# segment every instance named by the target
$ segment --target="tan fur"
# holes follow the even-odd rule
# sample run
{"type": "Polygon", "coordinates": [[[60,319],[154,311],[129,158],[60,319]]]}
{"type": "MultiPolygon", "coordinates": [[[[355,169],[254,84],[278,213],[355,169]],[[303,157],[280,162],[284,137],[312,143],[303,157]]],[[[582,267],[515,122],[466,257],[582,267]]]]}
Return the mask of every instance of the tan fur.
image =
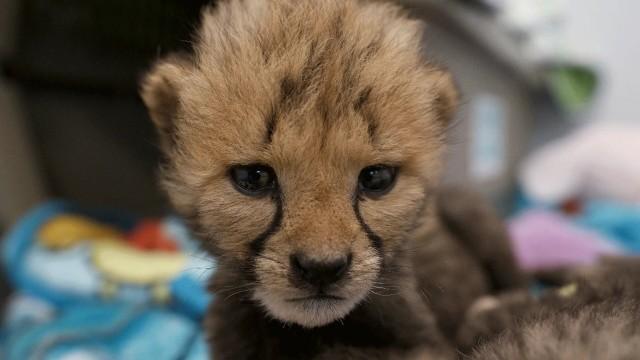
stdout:
{"type": "MultiPolygon", "coordinates": [[[[159,131],[168,161],[163,170],[163,183],[175,207],[190,220],[207,248],[218,256],[220,267],[212,286],[217,292],[249,293],[238,304],[220,295],[208,320],[210,329],[223,328],[228,320],[250,331],[255,312],[246,302],[258,303],[267,318],[308,328],[321,328],[356,312],[367,317],[388,308],[386,328],[397,329],[395,322],[405,321],[406,342],[419,337],[428,348],[442,340],[435,332],[431,314],[421,299],[421,287],[458,285],[457,280],[437,281],[446,274],[429,272],[431,264],[471,271],[470,288],[445,294],[438,303],[445,307],[455,297],[454,315],[474,297],[487,291],[486,278],[471,256],[462,254],[464,246],[452,244],[452,234],[441,233],[426,250],[426,235],[441,231],[433,203],[440,171],[445,130],[456,109],[457,93],[449,74],[424,60],[421,47],[422,25],[392,4],[354,0],[236,0],[220,2],[217,7],[205,10],[192,53],[169,57],[155,64],[142,83],[142,96],[159,131]],[[297,305],[285,300],[309,295],[307,291],[291,284],[289,256],[300,251],[321,262],[351,253],[354,257],[347,277],[333,290],[346,300],[333,304],[306,302],[297,305]],[[249,197],[235,190],[227,174],[231,166],[260,163],[272,167],[277,175],[280,197],[249,197]],[[358,175],[363,168],[380,163],[400,169],[393,190],[380,198],[361,197],[357,192],[358,175]],[[416,280],[411,258],[414,254],[434,257],[433,261],[416,262],[419,273],[434,280],[416,280]],[[250,249],[252,241],[268,232],[264,249],[254,259],[250,249]],[[383,240],[380,252],[372,247],[371,232],[383,240]],[[442,243],[448,257],[463,259],[447,261],[439,255],[442,243]],[[372,306],[357,308],[366,298],[372,306]]],[[[249,340],[218,333],[218,342],[238,343],[249,340]]],[[[257,346],[278,355],[265,340],[257,346]]],[[[222,359],[227,349],[245,346],[216,347],[222,359]]]]}
{"type": "MultiPolygon", "coordinates": [[[[418,22],[407,20],[396,6],[333,0],[314,2],[285,1],[234,1],[221,3],[218,8],[205,12],[191,64],[170,58],[156,65],[143,86],[143,96],[156,123],[163,129],[173,127],[177,146],[169,150],[175,166],[167,174],[165,182],[174,203],[183,213],[195,210],[208,236],[219,239],[215,245],[221,253],[242,259],[247,256],[246,240],[254,238],[267,227],[275,211],[268,199],[250,199],[234,190],[228,180],[226,170],[233,164],[266,163],[274,168],[287,200],[283,227],[269,242],[268,255],[284,263],[291,252],[310,249],[319,258],[335,256],[351,248],[355,255],[354,274],[365,284],[373,281],[365,274],[375,274],[379,265],[368,253],[368,242],[354,217],[351,202],[359,171],[367,165],[390,164],[401,166],[401,175],[393,192],[377,201],[362,203],[363,215],[385,241],[385,247],[392,248],[407,235],[407,219],[412,219],[438,177],[442,135],[446,120],[438,110],[444,96],[446,104],[454,102],[452,86],[445,74],[425,63],[420,53],[421,26],[418,22]],[[265,145],[266,123],[276,116],[272,143],[265,145]],[[290,100],[281,101],[286,86],[300,87],[290,100]],[[360,94],[368,89],[370,93],[360,111],[355,110],[360,94]],[[376,121],[375,137],[369,137],[368,121],[376,121]]],[[[271,283],[269,291],[295,294],[278,271],[278,263],[258,262],[263,283],[271,283]]]]}

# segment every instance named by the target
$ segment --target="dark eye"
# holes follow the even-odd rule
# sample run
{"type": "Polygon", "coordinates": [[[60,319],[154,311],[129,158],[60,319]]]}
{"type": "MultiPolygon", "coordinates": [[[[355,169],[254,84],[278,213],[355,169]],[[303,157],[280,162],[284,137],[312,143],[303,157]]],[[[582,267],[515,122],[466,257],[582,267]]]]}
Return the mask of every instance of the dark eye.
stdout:
{"type": "Polygon", "coordinates": [[[230,169],[230,175],[232,182],[238,191],[250,196],[260,196],[268,193],[275,189],[276,185],[276,178],[275,173],[272,168],[262,165],[243,165],[241,166],[235,166],[230,169]]]}
{"type": "Polygon", "coordinates": [[[359,187],[360,191],[368,195],[375,196],[383,195],[391,189],[395,182],[397,168],[383,165],[374,165],[364,168],[359,175],[359,187]]]}

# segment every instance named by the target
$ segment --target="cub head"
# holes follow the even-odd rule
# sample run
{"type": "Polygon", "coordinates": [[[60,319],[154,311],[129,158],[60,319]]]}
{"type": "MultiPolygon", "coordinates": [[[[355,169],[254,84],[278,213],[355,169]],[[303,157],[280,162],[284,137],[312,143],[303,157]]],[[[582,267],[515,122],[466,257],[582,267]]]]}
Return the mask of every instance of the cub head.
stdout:
{"type": "Polygon", "coordinates": [[[207,248],[218,257],[221,271],[242,276],[245,291],[274,318],[308,327],[322,326],[344,317],[373,290],[417,224],[438,177],[443,134],[455,106],[456,92],[447,73],[424,61],[421,52],[422,24],[408,18],[394,5],[353,0],[302,1],[298,0],[248,0],[223,2],[204,12],[192,54],[173,55],[159,61],[145,77],[140,91],[158,130],[167,161],[162,170],[163,185],[176,209],[192,221],[207,248]]]}

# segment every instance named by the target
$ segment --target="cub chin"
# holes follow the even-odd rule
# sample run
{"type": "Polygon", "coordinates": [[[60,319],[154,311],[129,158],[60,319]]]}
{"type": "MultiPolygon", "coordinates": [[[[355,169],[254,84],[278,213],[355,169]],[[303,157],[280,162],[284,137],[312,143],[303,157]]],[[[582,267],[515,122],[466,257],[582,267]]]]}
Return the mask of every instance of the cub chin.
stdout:
{"type": "Polygon", "coordinates": [[[495,288],[516,286],[523,280],[514,266],[501,223],[474,196],[462,191],[439,191],[437,187],[445,132],[455,110],[457,94],[449,74],[425,60],[421,51],[422,25],[392,4],[354,0],[231,0],[205,10],[190,54],[174,54],[158,61],[142,82],[141,95],[159,132],[166,161],[162,168],[162,183],[176,209],[187,219],[207,250],[217,257],[219,266],[211,284],[216,296],[205,323],[215,359],[398,358],[452,357],[452,346],[444,339],[454,333],[470,302],[495,288]]]}

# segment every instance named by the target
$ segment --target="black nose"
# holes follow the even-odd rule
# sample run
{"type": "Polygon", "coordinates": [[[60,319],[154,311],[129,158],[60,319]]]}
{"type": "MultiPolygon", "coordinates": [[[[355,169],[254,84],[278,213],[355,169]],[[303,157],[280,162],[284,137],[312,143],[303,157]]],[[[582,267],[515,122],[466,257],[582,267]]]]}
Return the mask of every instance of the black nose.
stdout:
{"type": "Polygon", "coordinates": [[[313,286],[322,287],[332,284],[344,277],[351,263],[352,254],[327,261],[319,261],[312,259],[307,256],[298,253],[290,257],[291,268],[294,275],[299,279],[313,286]]]}

